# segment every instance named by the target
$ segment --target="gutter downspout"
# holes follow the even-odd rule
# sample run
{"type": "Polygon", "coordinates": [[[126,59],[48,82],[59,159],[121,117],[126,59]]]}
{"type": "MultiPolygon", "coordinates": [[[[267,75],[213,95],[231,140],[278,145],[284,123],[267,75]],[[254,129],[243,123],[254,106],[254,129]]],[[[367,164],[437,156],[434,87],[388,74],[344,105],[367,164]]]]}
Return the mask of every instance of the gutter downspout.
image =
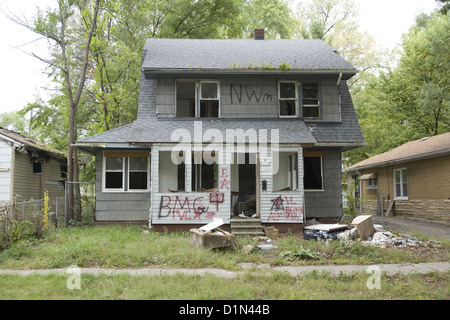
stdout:
{"type": "Polygon", "coordinates": [[[342,77],[342,73],[343,72],[339,73],[338,79],[336,85],[340,85],[340,84],[342,77]]]}

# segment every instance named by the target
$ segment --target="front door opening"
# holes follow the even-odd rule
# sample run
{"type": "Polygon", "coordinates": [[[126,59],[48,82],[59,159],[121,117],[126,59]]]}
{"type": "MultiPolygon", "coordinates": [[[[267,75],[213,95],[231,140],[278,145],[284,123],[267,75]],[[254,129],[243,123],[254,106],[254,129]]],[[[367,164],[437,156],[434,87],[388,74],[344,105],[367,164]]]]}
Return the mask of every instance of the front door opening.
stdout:
{"type": "Polygon", "coordinates": [[[256,153],[236,153],[234,156],[234,160],[231,169],[231,175],[234,181],[232,183],[232,210],[236,216],[237,215],[253,216],[256,212],[256,185],[257,181],[256,172],[256,153]]]}

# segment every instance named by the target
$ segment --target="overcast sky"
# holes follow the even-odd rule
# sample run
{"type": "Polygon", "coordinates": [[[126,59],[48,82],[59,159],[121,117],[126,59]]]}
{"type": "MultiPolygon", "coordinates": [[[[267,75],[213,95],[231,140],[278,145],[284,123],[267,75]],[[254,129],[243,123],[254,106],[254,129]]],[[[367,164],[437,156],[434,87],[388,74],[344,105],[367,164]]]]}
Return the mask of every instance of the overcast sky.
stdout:
{"type": "MultiPolygon", "coordinates": [[[[28,103],[34,101],[37,94],[46,97],[46,92],[42,87],[50,82],[44,73],[45,65],[25,52],[31,52],[45,56],[46,50],[45,41],[36,41],[36,36],[8,19],[3,12],[0,12],[0,57],[2,76],[0,80],[0,113],[21,109],[28,103]]],[[[360,6],[360,23],[361,31],[366,31],[373,35],[384,47],[391,48],[401,43],[401,34],[406,33],[413,23],[416,15],[422,12],[428,13],[437,7],[435,0],[355,0],[360,6]]],[[[36,11],[36,6],[43,8],[55,5],[56,0],[0,0],[0,5],[3,10],[12,12],[21,17],[31,18],[36,11]]]]}

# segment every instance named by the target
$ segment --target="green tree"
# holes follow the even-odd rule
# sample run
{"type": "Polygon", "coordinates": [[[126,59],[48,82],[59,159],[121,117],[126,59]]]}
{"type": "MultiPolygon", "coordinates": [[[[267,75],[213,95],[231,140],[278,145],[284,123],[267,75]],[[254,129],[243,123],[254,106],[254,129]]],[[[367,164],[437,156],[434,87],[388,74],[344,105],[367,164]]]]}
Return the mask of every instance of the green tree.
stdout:
{"type": "Polygon", "coordinates": [[[450,16],[433,13],[426,26],[416,26],[410,29],[409,33],[404,36],[402,47],[403,51],[398,67],[390,72],[388,77],[384,83],[384,89],[390,102],[397,111],[399,116],[410,123],[419,134],[430,136],[450,131],[450,105],[449,101],[450,93],[450,16]]]}

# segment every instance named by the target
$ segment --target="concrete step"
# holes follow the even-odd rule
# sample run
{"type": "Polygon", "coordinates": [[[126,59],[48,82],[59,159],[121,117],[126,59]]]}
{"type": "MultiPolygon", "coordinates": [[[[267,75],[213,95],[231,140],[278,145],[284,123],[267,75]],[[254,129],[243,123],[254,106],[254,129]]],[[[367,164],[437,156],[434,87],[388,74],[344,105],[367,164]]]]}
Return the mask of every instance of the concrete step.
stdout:
{"type": "Polygon", "coordinates": [[[231,233],[237,235],[265,236],[264,228],[261,224],[261,220],[258,218],[235,218],[230,220],[231,228],[231,233]]]}

